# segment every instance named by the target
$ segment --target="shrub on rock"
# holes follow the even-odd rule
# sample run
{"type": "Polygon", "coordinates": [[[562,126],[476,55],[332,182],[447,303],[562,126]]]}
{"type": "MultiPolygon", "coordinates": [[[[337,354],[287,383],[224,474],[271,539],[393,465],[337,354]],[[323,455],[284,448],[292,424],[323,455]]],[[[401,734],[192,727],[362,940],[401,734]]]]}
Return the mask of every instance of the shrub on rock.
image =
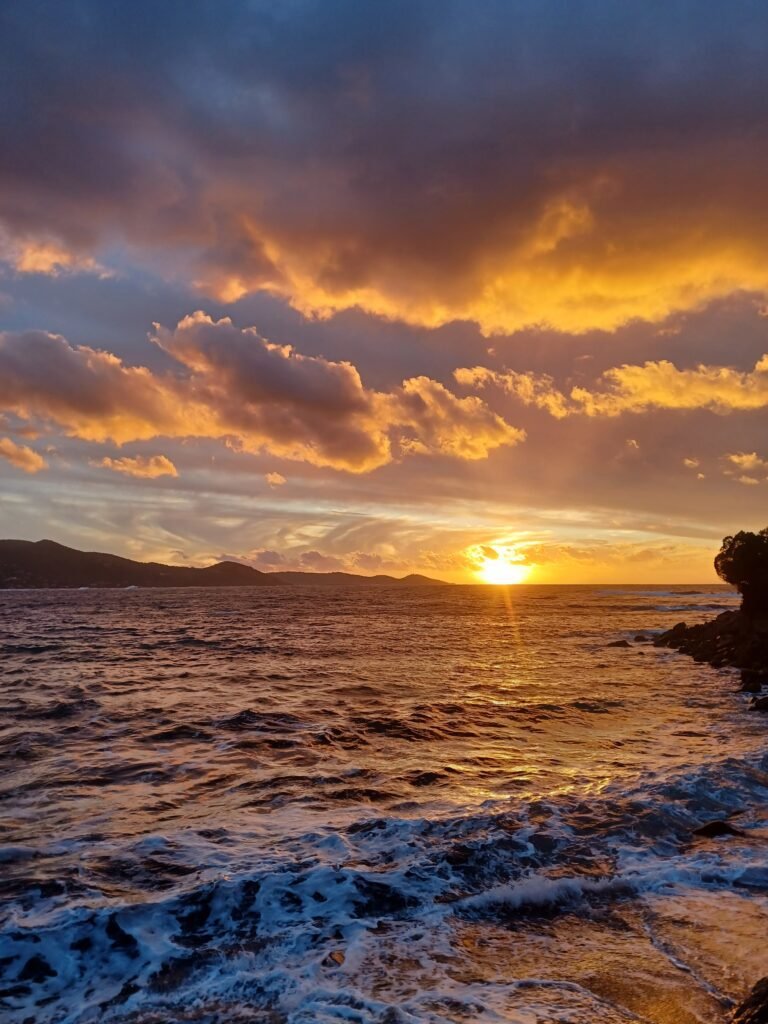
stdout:
{"type": "Polygon", "coordinates": [[[741,531],[734,535],[725,537],[720,550],[714,561],[715,568],[721,579],[737,588],[742,597],[742,610],[745,615],[752,617],[768,617],[768,527],[756,533],[741,531]]]}

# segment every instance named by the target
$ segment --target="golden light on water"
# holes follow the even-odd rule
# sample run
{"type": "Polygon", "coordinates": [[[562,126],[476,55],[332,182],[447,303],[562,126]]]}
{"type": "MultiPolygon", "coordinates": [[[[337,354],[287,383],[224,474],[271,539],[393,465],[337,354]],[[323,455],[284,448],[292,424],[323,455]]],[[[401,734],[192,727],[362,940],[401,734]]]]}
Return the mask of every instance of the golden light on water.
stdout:
{"type": "Polygon", "coordinates": [[[469,549],[468,554],[475,566],[474,573],[483,583],[499,585],[511,585],[523,583],[528,579],[534,567],[525,561],[525,557],[520,551],[513,547],[497,545],[480,545],[469,549]]]}

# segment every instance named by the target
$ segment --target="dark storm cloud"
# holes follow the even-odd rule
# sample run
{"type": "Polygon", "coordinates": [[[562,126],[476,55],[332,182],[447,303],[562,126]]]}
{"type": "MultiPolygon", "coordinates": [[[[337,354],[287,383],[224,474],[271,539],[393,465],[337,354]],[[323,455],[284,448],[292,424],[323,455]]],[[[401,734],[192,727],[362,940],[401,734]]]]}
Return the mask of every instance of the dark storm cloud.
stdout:
{"type": "Polygon", "coordinates": [[[767,288],[768,206],[763,181],[768,145],[768,18],[763,4],[552,2],[359,3],[355,2],[56,2],[31,1],[2,8],[0,211],[10,256],[21,269],[46,266],[52,241],[84,260],[119,240],[135,258],[228,300],[262,288],[284,297],[302,311],[326,313],[356,305],[372,312],[431,326],[458,318],[476,320],[489,333],[546,321],[563,330],[611,329],[637,316],[655,320],[739,288],[767,288]]]}

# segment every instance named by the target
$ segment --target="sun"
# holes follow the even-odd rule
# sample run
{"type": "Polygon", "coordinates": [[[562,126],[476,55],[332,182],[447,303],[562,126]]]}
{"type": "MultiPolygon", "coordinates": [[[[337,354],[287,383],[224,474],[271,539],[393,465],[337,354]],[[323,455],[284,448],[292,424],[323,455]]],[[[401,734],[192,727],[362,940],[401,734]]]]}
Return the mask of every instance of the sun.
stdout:
{"type": "Polygon", "coordinates": [[[530,573],[530,566],[524,564],[508,562],[504,557],[495,560],[487,559],[477,572],[484,582],[489,584],[506,585],[523,583],[530,573]]]}
{"type": "Polygon", "coordinates": [[[533,567],[524,561],[524,557],[519,551],[512,547],[483,545],[472,549],[471,554],[476,565],[475,572],[482,582],[489,584],[502,585],[513,585],[523,583],[529,576],[533,567]]]}

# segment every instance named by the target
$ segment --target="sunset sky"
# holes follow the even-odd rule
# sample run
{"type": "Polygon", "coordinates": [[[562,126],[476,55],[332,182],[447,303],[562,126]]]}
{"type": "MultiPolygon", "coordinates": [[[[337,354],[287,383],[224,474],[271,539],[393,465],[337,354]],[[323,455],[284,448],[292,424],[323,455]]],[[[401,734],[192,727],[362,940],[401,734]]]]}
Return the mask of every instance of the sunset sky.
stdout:
{"type": "Polygon", "coordinates": [[[768,24],[764,3],[458,0],[216,0],[24,0],[0,5],[0,534],[185,565],[235,557],[259,568],[426,574],[467,583],[500,561],[532,582],[697,582],[713,579],[712,558],[724,533],[768,524],[768,24]]]}

